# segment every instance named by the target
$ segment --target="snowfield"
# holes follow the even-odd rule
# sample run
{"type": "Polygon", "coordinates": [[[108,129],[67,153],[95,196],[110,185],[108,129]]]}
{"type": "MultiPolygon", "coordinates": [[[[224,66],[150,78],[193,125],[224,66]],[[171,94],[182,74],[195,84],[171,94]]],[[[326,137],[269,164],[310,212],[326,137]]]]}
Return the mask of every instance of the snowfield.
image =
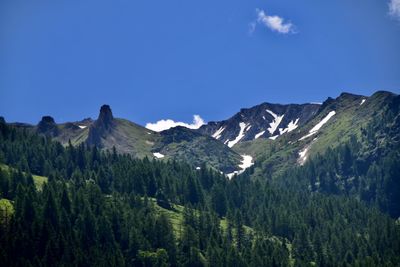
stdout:
{"type": "Polygon", "coordinates": [[[160,159],[165,157],[166,156],[158,152],[156,152],[152,154],[157,158],[160,159]]]}
{"type": "Polygon", "coordinates": [[[271,111],[267,109],[266,111],[274,117],[274,121],[273,121],[269,124],[270,126],[267,130],[269,131],[271,135],[275,132],[282,120],[284,116],[285,115],[280,116],[271,111]]]}
{"type": "Polygon", "coordinates": [[[320,122],[311,129],[308,134],[300,138],[299,141],[303,140],[317,133],[321,127],[329,121],[336,113],[335,111],[330,111],[327,116],[323,118],[320,122]]]}
{"type": "Polygon", "coordinates": [[[261,132],[257,134],[256,134],[254,139],[257,139],[265,133],[265,131],[263,131],[261,132]]]}
{"type": "Polygon", "coordinates": [[[233,179],[232,178],[235,174],[238,175],[242,173],[248,168],[252,166],[254,164],[252,156],[248,155],[241,155],[243,159],[242,160],[242,164],[238,165],[241,170],[237,171],[227,174],[226,175],[229,179],[233,179]]]}
{"type": "Polygon", "coordinates": [[[290,132],[296,129],[297,127],[298,129],[298,124],[299,118],[297,118],[293,123],[293,119],[288,125],[286,129],[279,128],[280,135],[282,135],[282,134],[290,132]]]}
{"type": "Polygon", "coordinates": [[[276,135],[268,138],[271,140],[274,140],[280,136],[278,135],[276,135]]]}
{"type": "Polygon", "coordinates": [[[222,133],[225,129],[225,127],[220,127],[212,136],[213,138],[218,139],[220,138],[222,133]]]}
{"type": "Polygon", "coordinates": [[[309,148],[308,146],[306,147],[298,153],[299,155],[299,161],[300,165],[303,165],[305,162],[307,158],[307,153],[309,148]]]}
{"type": "Polygon", "coordinates": [[[238,135],[234,140],[230,141],[229,140],[227,144],[230,148],[232,147],[242,139],[245,135],[245,133],[251,126],[250,127],[246,129],[246,127],[249,125],[242,122],[239,123],[240,131],[238,135]]]}

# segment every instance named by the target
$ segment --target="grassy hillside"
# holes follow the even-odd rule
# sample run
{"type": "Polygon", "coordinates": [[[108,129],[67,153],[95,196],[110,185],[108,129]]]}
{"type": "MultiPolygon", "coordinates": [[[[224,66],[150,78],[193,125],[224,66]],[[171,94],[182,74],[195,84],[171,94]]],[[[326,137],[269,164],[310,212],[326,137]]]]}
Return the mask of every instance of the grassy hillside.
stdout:
{"type": "Polygon", "coordinates": [[[14,213],[14,209],[13,205],[11,201],[7,199],[0,199],[0,225],[7,223],[8,223],[9,219],[14,213]]]}
{"type": "Polygon", "coordinates": [[[229,173],[237,170],[241,160],[241,156],[219,141],[211,137],[199,133],[183,127],[177,127],[161,132],[161,138],[154,148],[154,152],[159,152],[165,156],[165,159],[173,159],[187,162],[196,167],[202,166],[204,164],[218,171],[221,171],[225,173],[229,173]]]}
{"type": "MultiPolygon", "coordinates": [[[[35,185],[35,186],[37,190],[41,190],[45,182],[46,183],[48,179],[49,178],[42,176],[36,175],[32,175],[35,185]]],[[[1,164],[0,162],[0,169],[4,171],[10,171],[12,168],[4,164],[1,164]]]]}
{"type": "Polygon", "coordinates": [[[274,141],[266,139],[259,139],[242,143],[235,146],[234,150],[240,154],[247,154],[252,155],[255,159],[255,171],[253,177],[277,176],[292,166],[299,164],[299,153],[307,147],[306,157],[308,159],[318,154],[322,154],[329,148],[334,148],[348,141],[352,136],[359,139],[363,130],[373,121],[379,121],[383,113],[395,106],[398,101],[398,96],[387,92],[378,92],[370,97],[361,96],[344,93],[335,99],[329,99],[324,102],[315,118],[310,121],[305,125],[286,135],[278,138],[274,141]],[[315,134],[307,138],[299,140],[308,134],[311,129],[325,118],[330,111],[337,112],[315,134]]]}

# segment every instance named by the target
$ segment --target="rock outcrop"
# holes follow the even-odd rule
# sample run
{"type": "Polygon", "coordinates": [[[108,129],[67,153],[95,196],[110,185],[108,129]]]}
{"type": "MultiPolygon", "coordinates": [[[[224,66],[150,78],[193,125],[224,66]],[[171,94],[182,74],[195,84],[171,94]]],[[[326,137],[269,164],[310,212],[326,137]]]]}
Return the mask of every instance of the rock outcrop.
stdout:
{"type": "Polygon", "coordinates": [[[103,105],[100,110],[100,112],[97,120],[90,126],[89,131],[88,137],[86,142],[90,145],[95,145],[101,148],[102,147],[101,143],[101,139],[108,133],[111,131],[114,123],[114,118],[111,109],[109,105],[103,105]]]}
{"type": "Polygon", "coordinates": [[[37,126],[37,132],[40,134],[42,134],[49,137],[55,137],[59,134],[59,130],[57,124],[56,124],[54,119],[50,116],[43,116],[41,120],[37,126]]]}

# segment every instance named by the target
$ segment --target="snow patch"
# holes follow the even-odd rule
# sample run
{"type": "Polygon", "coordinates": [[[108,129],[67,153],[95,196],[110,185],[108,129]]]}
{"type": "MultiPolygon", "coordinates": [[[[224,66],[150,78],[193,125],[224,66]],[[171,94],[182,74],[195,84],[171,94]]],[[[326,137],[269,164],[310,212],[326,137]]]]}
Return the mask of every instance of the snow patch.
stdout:
{"type": "Polygon", "coordinates": [[[362,99],[360,105],[360,106],[363,105],[366,100],[367,99],[362,99]]]}
{"type": "Polygon", "coordinates": [[[243,170],[243,171],[248,168],[252,166],[254,163],[252,162],[253,160],[252,156],[248,155],[241,155],[243,159],[242,162],[242,164],[238,166],[243,170]]]}
{"type": "Polygon", "coordinates": [[[269,137],[269,139],[274,140],[280,136],[278,135],[274,135],[276,136],[269,137]]]}
{"type": "Polygon", "coordinates": [[[238,142],[245,136],[245,130],[248,125],[243,122],[241,122],[239,123],[240,131],[238,135],[234,140],[230,141],[228,141],[228,147],[232,147],[238,142]]]}
{"type": "Polygon", "coordinates": [[[298,153],[299,155],[299,161],[300,165],[303,165],[305,162],[307,158],[307,153],[309,148],[308,146],[306,147],[298,153]]]}
{"type": "Polygon", "coordinates": [[[311,129],[308,134],[300,138],[299,141],[303,140],[317,133],[320,128],[329,121],[330,118],[336,114],[336,112],[334,111],[330,111],[327,116],[323,118],[320,122],[311,129]]]}
{"type": "Polygon", "coordinates": [[[282,135],[282,134],[290,132],[296,129],[297,127],[298,129],[298,124],[299,118],[297,118],[293,123],[293,120],[289,122],[289,123],[286,129],[279,128],[280,135],[282,135]]]}
{"type": "Polygon", "coordinates": [[[242,173],[248,168],[252,166],[254,164],[252,156],[248,155],[241,155],[242,157],[242,164],[237,165],[241,168],[241,170],[232,172],[233,173],[226,174],[226,176],[231,180],[234,175],[238,175],[242,173]]]}
{"type": "Polygon", "coordinates": [[[265,131],[263,131],[261,132],[257,134],[256,134],[254,139],[257,139],[265,133],[265,131]]]}
{"type": "Polygon", "coordinates": [[[201,170],[201,167],[196,167],[196,170],[201,170]]]}
{"type": "Polygon", "coordinates": [[[266,111],[274,117],[274,121],[272,121],[269,125],[271,126],[268,129],[271,135],[275,132],[282,120],[284,116],[285,115],[280,116],[271,111],[267,109],[266,111]]]}
{"type": "Polygon", "coordinates": [[[152,154],[157,158],[160,159],[165,157],[166,156],[158,152],[156,152],[152,154]]]}
{"type": "Polygon", "coordinates": [[[220,127],[212,136],[213,138],[218,139],[220,138],[222,133],[225,129],[225,127],[220,127]]]}
{"type": "Polygon", "coordinates": [[[318,138],[314,138],[312,142],[308,145],[303,148],[303,150],[299,151],[298,156],[299,154],[298,163],[303,166],[306,161],[308,157],[308,154],[307,154],[312,145],[317,139],[318,138]]]}
{"type": "Polygon", "coordinates": [[[83,125],[79,125],[77,126],[81,129],[84,129],[88,126],[83,125]]]}

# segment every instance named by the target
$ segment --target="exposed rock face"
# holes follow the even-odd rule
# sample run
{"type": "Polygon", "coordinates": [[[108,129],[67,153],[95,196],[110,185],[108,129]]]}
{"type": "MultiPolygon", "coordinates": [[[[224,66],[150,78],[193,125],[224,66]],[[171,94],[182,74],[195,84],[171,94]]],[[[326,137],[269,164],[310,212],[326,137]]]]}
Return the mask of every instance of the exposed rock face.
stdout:
{"type": "Polygon", "coordinates": [[[39,134],[43,134],[49,137],[55,137],[57,136],[59,132],[58,127],[54,120],[51,116],[43,116],[37,127],[37,131],[39,134]]]}
{"type": "Polygon", "coordinates": [[[107,129],[111,126],[113,121],[113,117],[111,109],[109,105],[103,105],[100,110],[100,113],[96,123],[98,126],[102,126],[107,129]]]}
{"type": "Polygon", "coordinates": [[[264,103],[247,109],[243,109],[228,120],[216,122],[210,122],[196,130],[201,133],[209,135],[221,141],[225,144],[231,147],[235,144],[240,142],[253,140],[259,138],[269,138],[274,139],[284,134],[294,130],[308,122],[319,110],[321,105],[317,104],[294,104],[284,105],[278,104],[264,103]]]}
{"type": "Polygon", "coordinates": [[[95,145],[99,147],[103,147],[101,145],[101,141],[102,137],[104,137],[106,133],[110,132],[114,123],[114,120],[111,109],[109,105],[103,105],[100,110],[100,112],[97,120],[90,126],[89,131],[88,138],[86,142],[90,145],[95,145]]]}

